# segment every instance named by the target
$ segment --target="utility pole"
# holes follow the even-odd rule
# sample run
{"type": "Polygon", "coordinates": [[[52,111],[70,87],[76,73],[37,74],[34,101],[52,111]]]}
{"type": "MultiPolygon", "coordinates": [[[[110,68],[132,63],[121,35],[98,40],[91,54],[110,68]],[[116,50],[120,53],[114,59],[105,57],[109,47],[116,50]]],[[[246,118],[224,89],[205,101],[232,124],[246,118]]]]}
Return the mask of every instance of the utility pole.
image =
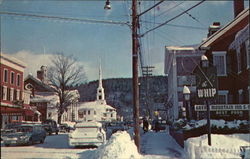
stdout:
{"type": "Polygon", "coordinates": [[[142,67],[142,71],[143,77],[145,77],[146,93],[146,104],[147,114],[150,118],[151,116],[152,118],[151,113],[149,106],[149,99],[148,101],[149,97],[149,91],[148,93],[149,87],[149,83],[148,79],[151,75],[152,77],[152,69],[156,67],[153,66],[144,66],[146,67],[142,67]]]}
{"type": "Polygon", "coordinates": [[[138,152],[140,152],[140,137],[139,120],[139,89],[138,82],[139,84],[138,75],[138,47],[139,49],[138,43],[139,45],[138,39],[138,35],[137,31],[139,24],[138,16],[137,15],[137,0],[132,0],[132,56],[133,82],[133,98],[134,116],[134,122],[135,120],[134,128],[135,138],[134,136],[135,143],[137,147],[138,152]]]}

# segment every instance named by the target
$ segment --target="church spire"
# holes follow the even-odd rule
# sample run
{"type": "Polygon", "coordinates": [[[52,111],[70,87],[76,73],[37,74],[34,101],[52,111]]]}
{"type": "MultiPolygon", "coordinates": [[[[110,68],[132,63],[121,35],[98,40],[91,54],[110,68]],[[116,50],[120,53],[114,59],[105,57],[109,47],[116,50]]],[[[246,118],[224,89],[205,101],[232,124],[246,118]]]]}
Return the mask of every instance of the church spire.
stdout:
{"type": "Polygon", "coordinates": [[[105,101],[105,98],[104,89],[102,85],[102,72],[101,65],[100,63],[99,70],[99,85],[97,89],[97,101],[105,101]]]}

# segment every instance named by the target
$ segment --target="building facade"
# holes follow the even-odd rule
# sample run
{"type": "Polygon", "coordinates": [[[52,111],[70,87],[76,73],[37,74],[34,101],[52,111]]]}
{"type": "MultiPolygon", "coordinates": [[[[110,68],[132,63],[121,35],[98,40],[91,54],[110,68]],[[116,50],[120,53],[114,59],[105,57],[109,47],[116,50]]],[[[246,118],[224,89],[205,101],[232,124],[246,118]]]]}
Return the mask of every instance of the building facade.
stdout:
{"type": "Polygon", "coordinates": [[[193,71],[196,66],[200,61],[200,57],[203,55],[204,51],[199,50],[194,47],[186,47],[170,46],[165,48],[165,73],[168,77],[168,90],[167,109],[168,111],[167,116],[168,120],[172,121],[179,118],[181,111],[184,106],[183,101],[183,94],[182,92],[185,85],[189,87],[191,92],[191,96],[195,96],[196,88],[196,83],[195,75],[193,75],[193,71]]]}
{"type": "Polygon", "coordinates": [[[229,23],[220,29],[212,35],[205,40],[199,47],[201,49],[206,50],[205,56],[206,55],[210,63],[217,68],[218,88],[218,97],[216,103],[219,104],[249,104],[249,65],[248,67],[249,61],[249,30],[247,34],[249,22],[249,7],[241,12],[229,23]],[[241,41],[238,40],[240,37],[241,41]],[[238,33],[238,36],[235,35],[238,33]]]}
{"type": "Polygon", "coordinates": [[[1,103],[0,107],[1,109],[1,128],[4,128],[7,124],[15,122],[20,122],[24,120],[32,120],[33,116],[34,116],[34,112],[29,105],[29,98],[30,92],[25,90],[24,89],[24,81],[23,83],[24,76],[24,72],[26,65],[22,62],[15,58],[5,54],[1,53],[0,62],[1,73],[0,77],[1,85],[0,93],[1,103]]]}

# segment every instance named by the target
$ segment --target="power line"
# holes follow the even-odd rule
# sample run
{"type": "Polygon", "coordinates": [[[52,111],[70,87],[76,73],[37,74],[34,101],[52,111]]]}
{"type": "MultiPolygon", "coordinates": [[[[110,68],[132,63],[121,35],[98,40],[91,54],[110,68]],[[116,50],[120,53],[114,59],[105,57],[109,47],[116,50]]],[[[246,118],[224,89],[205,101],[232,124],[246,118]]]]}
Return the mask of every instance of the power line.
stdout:
{"type": "Polygon", "coordinates": [[[179,17],[187,12],[192,9],[196,7],[205,1],[206,0],[203,0],[201,1],[195,5],[190,8],[186,10],[174,17],[159,25],[158,26],[151,29],[147,31],[141,35],[140,36],[142,37],[148,33],[165,25],[171,21],[179,17]]]}
{"type": "Polygon", "coordinates": [[[88,19],[74,18],[66,17],[56,16],[44,15],[32,14],[20,13],[10,12],[6,12],[0,11],[0,14],[5,15],[15,16],[28,17],[41,18],[55,20],[70,21],[90,23],[100,23],[104,24],[119,25],[126,25],[130,27],[132,26],[128,23],[130,22],[120,22],[109,20],[111,21],[100,20],[88,19]]]}
{"type": "MultiPolygon", "coordinates": [[[[172,24],[166,24],[167,26],[178,27],[183,28],[196,29],[203,30],[207,30],[207,28],[203,27],[205,28],[201,27],[191,26],[182,25],[172,24]]],[[[147,21],[145,21],[141,20],[140,22],[147,23],[153,23],[158,24],[162,24],[162,23],[147,21]]]]}

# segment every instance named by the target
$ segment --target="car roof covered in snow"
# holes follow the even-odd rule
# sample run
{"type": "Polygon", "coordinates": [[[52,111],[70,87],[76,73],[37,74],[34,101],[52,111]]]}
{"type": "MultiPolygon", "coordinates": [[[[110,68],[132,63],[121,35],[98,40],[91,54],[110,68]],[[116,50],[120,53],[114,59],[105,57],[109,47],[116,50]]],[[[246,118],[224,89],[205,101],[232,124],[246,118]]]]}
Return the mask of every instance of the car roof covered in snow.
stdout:
{"type": "Polygon", "coordinates": [[[80,122],[75,125],[75,127],[102,127],[102,124],[100,122],[94,121],[88,121],[84,122],[80,122]]]}

